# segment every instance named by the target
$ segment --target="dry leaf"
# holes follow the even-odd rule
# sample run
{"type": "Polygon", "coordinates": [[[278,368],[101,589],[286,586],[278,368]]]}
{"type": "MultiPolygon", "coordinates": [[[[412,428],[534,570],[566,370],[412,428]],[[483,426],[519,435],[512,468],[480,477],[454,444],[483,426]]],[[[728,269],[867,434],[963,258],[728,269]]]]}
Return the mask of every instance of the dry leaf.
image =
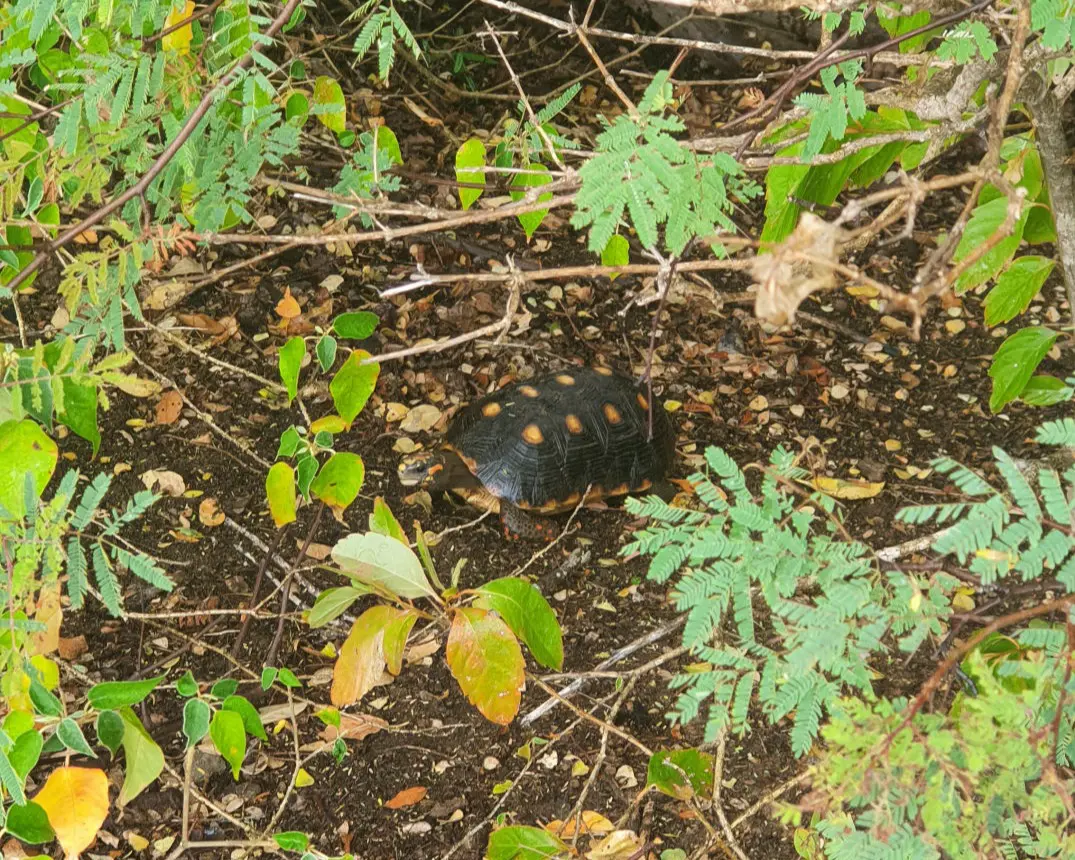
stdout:
{"type": "Polygon", "coordinates": [[[88,651],[88,643],[85,635],[80,635],[70,638],[60,637],[57,650],[59,655],[63,660],[72,661],[77,659],[88,651]]]}
{"type": "Polygon", "coordinates": [[[175,497],[181,497],[186,490],[184,479],[177,472],[165,470],[148,470],[139,476],[146,489],[153,490],[156,486],[163,494],[175,497]]]}
{"type": "Polygon", "coordinates": [[[619,830],[611,833],[592,848],[585,856],[588,860],[627,860],[641,856],[644,846],[640,837],[631,830],[619,830]]]}
{"type": "Polygon", "coordinates": [[[407,433],[415,433],[432,429],[442,417],[442,413],[437,407],[430,404],[422,404],[411,409],[400,425],[400,430],[407,433]]]}
{"type": "Polygon", "coordinates": [[[424,123],[431,126],[443,126],[444,124],[442,120],[431,116],[416,103],[408,97],[404,96],[403,100],[407,108],[419,118],[424,123]]]}
{"type": "Polygon", "coordinates": [[[93,843],[100,828],[106,819],[109,811],[108,780],[104,771],[95,768],[59,767],[50,774],[44,786],[34,799],[44,810],[62,848],[69,857],[76,857],[93,843]]]}
{"type": "MultiPolygon", "coordinates": [[[[582,834],[590,833],[600,835],[611,833],[615,828],[613,823],[599,812],[588,810],[583,810],[580,825],[578,832],[582,834]]],[[[573,817],[566,821],[555,820],[549,822],[544,826],[545,830],[562,839],[571,839],[575,834],[576,819],[573,817]]]]}
{"type": "Polygon", "coordinates": [[[204,525],[208,527],[215,527],[223,524],[226,518],[225,514],[219,510],[218,501],[212,497],[207,497],[200,502],[198,512],[199,521],[204,525]]]}
{"type": "Polygon", "coordinates": [[[758,255],[753,262],[752,275],[759,286],[756,302],[756,315],[761,319],[777,326],[792,322],[801,302],[815,292],[832,289],[837,283],[832,265],[838,261],[840,246],[844,237],[844,230],[808,212],[803,212],[796,230],[781,243],[772,247],[769,253],[758,255]]]}
{"type": "Polygon", "coordinates": [[[391,799],[385,803],[385,807],[391,809],[399,809],[408,807],[416,804],[426,797],[427,791],[425,787],[419,786],[415,786],[403,790],[399,792],[391,799]]]}
{"type": "Polygon", "coordinates": [[[275,311],[283,320],[291,320],[301,315],[301,309],[297,301],[292,295],[289,287],[286,287],[283,298],[276,304],[275,311]]]}
{"type": "Polygon", "coordinates": [[[359,740],[388,728],[389,722],[372,715],[359,713],[340,713],[340,727],[326,726],[320,736],[325,740],[331,742],[339,738],[347,740],[359,740]]]}
{"type": "Polygon", "coordinates": [[[827,477],[816,477],[811,483],[814,488],[831,497],[838,499],[851,500],[871,498],[876,496],[885,488],[885,482],[853,481],[827,477]]]}
{"type": "Polygon", "coordinates": [[[156,408],[156,424],[161,425],[172,424],[178,419],[181,413],[183,405],[182,395],[176,390],[172,389],[164,393],[158,401],[156,408]]]}
{"type": "Polygon", "coordinates": [[[60,584],[58,580],[42,586],[40,590],[34,615],[34,621],[45,625],[45,629],[31,634],[31,654],[49,655],[59,647],[59,636],[62,619],[62,610],[60,600],[60,584]]]}

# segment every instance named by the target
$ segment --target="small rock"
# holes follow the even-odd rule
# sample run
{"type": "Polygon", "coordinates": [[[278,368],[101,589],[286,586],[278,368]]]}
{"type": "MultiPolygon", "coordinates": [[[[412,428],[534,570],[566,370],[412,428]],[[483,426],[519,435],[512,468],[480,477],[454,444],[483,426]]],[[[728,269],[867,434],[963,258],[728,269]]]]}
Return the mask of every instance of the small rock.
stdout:
{"type": "Polygon", "coordinates": [[[488,756],[483,759],[483,768],[487,771],[492,771],[499,767],[500,763],[496,757],[488,756]]]}

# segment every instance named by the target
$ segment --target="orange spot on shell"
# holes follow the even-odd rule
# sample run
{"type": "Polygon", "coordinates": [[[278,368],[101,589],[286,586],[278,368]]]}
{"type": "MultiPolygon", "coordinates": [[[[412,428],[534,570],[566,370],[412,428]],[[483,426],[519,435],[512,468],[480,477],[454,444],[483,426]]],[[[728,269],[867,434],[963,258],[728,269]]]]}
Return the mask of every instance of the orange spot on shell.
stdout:
{"type": "Polygon", "coordinates": [[[611,496],[626,495],[630,490],[628,484],[624,483],[607,491],[607,495],[611,496]]]}
{"type": "Polygon", "coordinates": [[[613,375],[613,371],[609,368],[600,366],[597,366],[593,369],[599,374],[607,377],[613,375]]]}
{"type": "Polygon", "coordinates": [[[611,403],[605,403],[602,408],[606,419],[610,424],[619,424],[622,420],[622,416],[618,409],[611,403]]]}
{"type": "Polygon", "coordinates": [[[555,377],[556,381],[560,384],[566,386],[571,386],[575,384],[575,378],[567,374],[560,374],[555,377]]]}
{"type": "Polygon", "coordinates": [[[531,398],[537,398],[539,394],[538,390],[532,386],[528,385],[524,385],[519,388],[519,392],[525,396],[531,398]]]}
{"type": "Polygon", "coordinates": [[[539,445],[544,441],[544,437],[540,427],[533,423],[528,425],[523,429],[522,434],[523,439],[528,443],[534,445],[539,445]]]}
{"type": "Polygon", "coordinates": [[[481,411],[483,416],[489,418],[497,416],[501,411],[501,405],[496,402],[491,402],[484,405],[481,411]]]}
{"type": "Polygon", "coordinates": [[[638,393],[636,397],[638,403],[643,410],[649,410],[649,403],[646,397],[642,393],[638,393]]]}
{"type": "Polygon", "coordinates": [[[564,499],[561,504],[566,508],[573,508],[578,504],[581,498],[581,494],[578,492],[574,492],[564,499]]]}
{"type": "Polygon", "coordinates": [[[569,414],[565,416],[565,423],[570,433],[577,435],[583,433],[583,426],[581,421],[575,414],[569,414]]]}

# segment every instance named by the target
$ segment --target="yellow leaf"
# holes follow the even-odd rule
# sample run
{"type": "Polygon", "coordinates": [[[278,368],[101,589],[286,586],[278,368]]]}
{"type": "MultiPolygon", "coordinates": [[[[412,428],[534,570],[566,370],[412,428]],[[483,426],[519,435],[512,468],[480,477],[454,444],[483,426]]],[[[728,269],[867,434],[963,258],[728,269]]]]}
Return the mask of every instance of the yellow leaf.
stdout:
{"type": "Polygon", "coordinates": [[[952,596],[952,607],[962,612],[971,612],[975,607],[975,602],[966,589],[960,589],[952,596]]]}
{"type": "Polygon", "coordinates": [[[289,320],[298,317],[301,313],[301,309],[297,301],[292,295],[289,287],[287,287],[283,298],[277,304],[275,308],[276,313],[284,320],[289,320]]]}
{"type": "Polygon", "coordinates": [[[295,785],[299,788],[307,787],[314,784],[315,780],[305,769],[300,768],[296,776],[295,785]]]}
{"type": "Polygon", "coordinates": [[[814,479],[811,483],[814,488],[836,499],[850,500],[871,498],[876,496],[885,488],[885,482],[852,481],[821,476],[814,479]]]}
{"type": "Polygon", "coordinates": [[[40,676],[39,680],[47,690],[55,690],[59,684],[59,670],[58,666],[54,661],[43,655],[39,654],[33,656],[30,661],[32,666],[36,669],[40,676]]]}
{"type": "Polygon", "coordinates": [[[109,812],[108,779],[103,770],[77,767],[59,767],[50,774],[44,786],[34,799],[45,811],[59,843],[68,856],[78,855],[92,845],[109,812]]]}
{"type": "Polygon", "coordinates": [[[184,54],[189,53],[191,40],[193,36],[192,25],[190,21],[195,5],[193,0],[187,0],[182,10],[172,10],[166,18],[165,23],[165,29],[169,29],[180,22],[186,22],[180,27],[164,36],[161,41],[164,50],[184,54]]]}
{"type": "Polygon", "coordinates": [[[56,581],[42,587],[39,594],[35,614],[35,621],[44,625],[45,629],[33,634],[31,648],[33,654],[46,655],[55,651],[59,644],[60,628],[62,620],[62,611],[60,603],[60,583],[56,581]]]}

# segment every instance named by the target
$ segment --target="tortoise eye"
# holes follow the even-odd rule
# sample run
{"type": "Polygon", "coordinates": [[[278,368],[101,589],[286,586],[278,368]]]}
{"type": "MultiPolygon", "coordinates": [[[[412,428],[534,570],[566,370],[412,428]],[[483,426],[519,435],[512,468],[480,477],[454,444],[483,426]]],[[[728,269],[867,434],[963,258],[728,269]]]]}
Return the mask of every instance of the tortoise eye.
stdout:
{"type": "Polygon", "coordinates": [[[620,424],[622,417],[618,409],[611,403],[606,403],[602,406],[605,417],[610,424],[620,424]]]}

